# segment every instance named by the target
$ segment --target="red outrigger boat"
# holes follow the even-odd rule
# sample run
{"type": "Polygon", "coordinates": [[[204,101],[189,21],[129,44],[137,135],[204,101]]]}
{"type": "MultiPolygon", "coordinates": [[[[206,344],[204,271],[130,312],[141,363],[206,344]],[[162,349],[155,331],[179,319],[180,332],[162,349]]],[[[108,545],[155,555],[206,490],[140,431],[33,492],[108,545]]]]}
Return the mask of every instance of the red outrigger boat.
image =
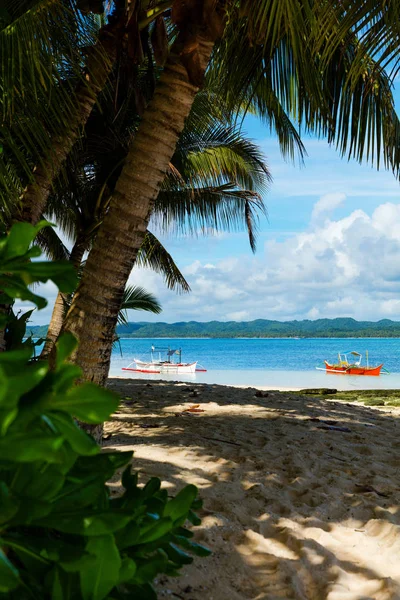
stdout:
{"type": "Polygon", "coordinates": [[[324,360],[326,373],[333,374],[361,375],[370,376],[379,376],[383,367],[383,364],[375,366],[369,366],[368,361],[368,353],[366,353],[366,366],[361,366],[362,359],[362,355],[354,351],[343,353],[338,353],[339,361],[337,364],[331,364],[324,360]],[[348,355],[352,355],[349,361],[348,355]]]}

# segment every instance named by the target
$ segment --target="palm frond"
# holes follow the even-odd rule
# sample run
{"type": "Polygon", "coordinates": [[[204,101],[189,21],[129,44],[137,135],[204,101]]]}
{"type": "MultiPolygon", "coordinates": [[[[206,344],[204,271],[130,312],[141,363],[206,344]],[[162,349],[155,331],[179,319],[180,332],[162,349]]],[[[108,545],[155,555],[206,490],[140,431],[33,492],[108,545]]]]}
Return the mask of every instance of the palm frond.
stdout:
{"type": "Polygon", "coordinates": [[[41,229],[36,238],[35,241],[47,256],[51,260],[55,261],[62,260],[69,260],[70,252],[64,244],[54,228],[49,226],[41,229]]]}
{"type": "Polygon", "coordinates": [[[186,182],[195,185],[220,185],[228,181],[236,181],[239,187],[256,191],[263,195],[268,189],[271,178],[265,158],[257,145],[247,138],[240,129],[231,125],[227,125],[214,117],[207,122],[199,121],[192,129],[185,127],[171,162],[186,182]]]}
{"type": "Polygon", "coordinates": [[[152,219],[155,225],[164,230],[193,235],[209,235],[211,230],[217,232],[223,230],[239,230],[247,229],[252,250],[255,251],[255,243],[259,214],[266,215],[267,211],[260,195],[254,191],[238,189],[235,183],[226,183],[219,186],[194,188],[190,186],[180,189],[162,190],[156,200],[152,219]]]}
{"type": "Polygon", "coordinates": [[[118,316],[118,324],[125,325],[128,321],[128,317],[127,310],[140,310],[154,313],[155,314],[159,314],[162,310],[162,308],[156,297],[152,294],[148,292],[143,288],[138,286],[126,286],[121,306],[118,316]]]}
{"type": "Polygon", "coordinates": [[[148,268],[163,275],[166,284],[169,289],[184,293],[190,292],[190,286],[179,269],[172,257],[158,239],[148,230],[137,256],[136,266],[148,268]]]}
{"type": "MultiPolygon", "coordinates": [[[[390,80],[382,66],[382,61],[371,38],[386,9],[375,9],[379,5],[392,5],[397,4],[362,0],[362,10],[357,12],[358,2],[298,2],[294,0],[273,0],[258,3],[245,2],[244,7],[254,6],[255,16],[246,13],[247,20],[241,20],[235,10],[224,40],[218,45],[210,71],[211,87],[217,86],[225,93],[227,105],[230,109],[257,106],[271,119],[264,99],[273,94],[280,109],[301,128],[329,138],[330,142],[336,145],[342,155],[372,162],[378,166],[382,160],[397,173],[400,162],[398,131],[400,127],[394,108],[390,80]],[[257,33],[254,22],[263,23],[257,33]],[[371,11],[368,16],[368,4],[371,11]]],[[[293,152],[287,137],[283,137],[283,149],[293,152]]],[[[399,30],[398,24],[392,28],[392,46],[396,38],[393,32],[399,30]]]]}
{"type": "Polygon", "coordinates": [[[324,63],[341,45],[341,40],[352,41],[357,37],[357,59],[353,62],[352,71],[349,76],[358,78],[359,71],[363,69],[363,62],[366,55],[375,60],[380,68],[387,70],[392,79],[396,77],[400,64],[400,56],[398,50],[398,41],[400,34],[400,5],[396,2],[390,2],[371,0],[360,0],[356,2],[348,0],[336,4],[335,9],[327,3],[321,3],[318,17],[320,26],[329,31],[332,20],[336,20],[337,36],[326,36],[325,40],[320,40],[320,45],[315,47],[316,51],[321,52],[321,59],[324,63]]]}
{"type": "MultiPolygon", "coordinates": [[[[8,22],[3,20],[0,27],[0,68],[1,72],[0,137],[3,152],[2,160],[13,165],[19,169],[20,178],[26,182],[32,180],[34,166],[52,154],[52,139],[69,130],[71,118],[75,111],[74,90],[78,80],[85,84],[87,74],[85,70],[85,47],[92,45],[95,38],[97,27],[93,19],[76,11],[73,0],[43,0],[17,3],[19,10],[15,10],[15,4],[9,0],[6,4],[10,10],[8,22]]],[[[0,194],[5,195],[9,190],[9,181],[2,182],[0,194]]]]}

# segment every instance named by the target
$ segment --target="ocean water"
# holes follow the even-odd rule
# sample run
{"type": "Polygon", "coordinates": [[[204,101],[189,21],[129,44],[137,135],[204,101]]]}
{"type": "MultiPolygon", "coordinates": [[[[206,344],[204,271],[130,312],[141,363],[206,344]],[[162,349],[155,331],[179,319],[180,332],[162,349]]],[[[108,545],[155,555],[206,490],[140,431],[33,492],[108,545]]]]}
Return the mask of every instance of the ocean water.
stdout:
{"type": "Polygon", "coordinates": [[[120,339],[121,349],[116,346],[112,355],[110,375],[146,379],[155,379],[189,381],[204,383],[275,387],[333,387],[339,389],[400,389],[400,338],[342,338],[260,339],[130,339],[120,339]],[[197,362],[208,371],[191,375],[154,375],[134,373],[121,370],[136,358],[149,361],[151,345],[182,349],[182,362],[197,362]],[[338,352],[347,352],[352,350],[362,353],[365,361],[365,354],[368,350],[370,365],[383,363],[390,375],[383,374],[379,377],[332,375],[315,369],[324,366],[324,360],[336,362],[338,352]]]}

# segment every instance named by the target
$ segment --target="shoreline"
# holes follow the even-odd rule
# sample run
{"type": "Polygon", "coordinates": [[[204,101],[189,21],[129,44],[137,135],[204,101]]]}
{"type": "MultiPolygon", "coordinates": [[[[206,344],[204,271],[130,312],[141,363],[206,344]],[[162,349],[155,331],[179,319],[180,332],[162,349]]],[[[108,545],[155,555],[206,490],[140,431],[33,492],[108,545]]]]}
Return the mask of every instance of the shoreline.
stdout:
{"type": "Polygon", "coordinates": [[[231,387],[239,389],[252,388],[267,391],[275,390],[280,391],[299,391],[313,388],[328,389],[336,389],[341,392],[359,391],[357,392],[376,390],[380,393],[400,390],[400,373],[393,373],[389,376],[372,377],[364,376],[330,375],[322,374],[318,371],[300,371],[264,370],[242,371],[224,370],[219,371],[210,370],[205,373],[200,373],[191,375],[161,374],[151,375],[132,371],[129,376],[125,374],[119,374],[120,370],[112,369],[109,377],[127,381],[150,383],[176,383],[194,385],[215,385],[231,387]]]}
{"type": "Polygon", "coordinates": [[[355,339],[359,340],[378,339],[400,339],[400,335],[396,336],[364,336],[360,337],[356,336],[341,336],[337,337],[333,336],[324,336],[320,337],[316,336],[291,336],[287,337],[283,336],[260,336],[256,337],[238,336],[229,336],[219,337],[215,336],[195,337],[188,336],[182,337],[149,337],[127,336],[119,336],[119,339],[156,340],[187,340],[185,339],[194,340],[225,340],[229,339],[248,340],[295,340],[297,341],[313,339],[320,340],[350,340],[355,339]]]}
{"type": "Polygon", "coordinates": [[[136,377],[128,377],[117,375],[111,375],[108,379],[113,379],[122,380],[128,382],[139,382],[145,385],[148,384],[157,385],[157,383],[181,386],[194,385],[198,386],[207,385],[215,385],[221,387],[231,387],[239,389],[250,389],[248,388],[264,391],[271,391],[273,390],[281,392],[290,391],[300,391],[305,388],[297,387],[287,387],[265,386],[240,384],[220,383],[210,384],[202,382],[192,381],[184,381],[161,379],[148,379],[136,377]]]}

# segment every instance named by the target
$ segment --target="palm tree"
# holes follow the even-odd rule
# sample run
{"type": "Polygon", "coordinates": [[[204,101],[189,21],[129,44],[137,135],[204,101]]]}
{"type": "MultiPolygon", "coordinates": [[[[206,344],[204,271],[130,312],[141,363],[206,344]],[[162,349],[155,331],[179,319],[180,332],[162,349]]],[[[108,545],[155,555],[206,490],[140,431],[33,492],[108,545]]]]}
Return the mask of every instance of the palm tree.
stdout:
{"type": "MultiPolygon", "coordinates": [[[[207,67],[222,65],[230,79],[239,79],[241,88],[252,93],[261,80],[268,95],[291,111],[309,129],[328,133],[345,148],[355,149],[359,157],[367,154],[372,142],[383,138],[393,152],[398,129],[387,79],[377,65],[364,54],[360,55],[350,16],[345,31],[342,26],[352,9],[348,2],[333,3],[304,1],[299,5],[298,1],[262,0],[233,1],[175,0],[172,7],[172,19],[178,31],[152,100],[144,114],[115,187],[112,201],[87,262],[79,288],[66,319],[66,328],[76,334],[81,341],[75,359],[83,369],[84,376],[101,383],[106,381],[113,333],[125,283],[134,264],[165,176],[196,95],[202,86],[207,67]],[[225,60],[229,52],[234,55],[237,70],[225,60]],[[253,61],[246,62],[250,48],[253,53],[253,61]],[[223,34],[227,21],[231,24],[224,39],[223,34]],[[93,352],[98,357],[97,363],[93,364],[93,352]],[[363,116],[359,124],[355,119],[356,115],[363,116]],[[348,45],[355,49],[351,52],[345,52],[348,45]],[[262,79],[254,80],[258,72],[262,79]]],[[[386,3],[374,3],[387,13],[386,3]]],[[[355,15],[357,25],[361,18],[355,15]]]]}
{"type": "MultiPolygon", "coordinates": [[[[213,113],[213,107],[208,97],[199,97],[195,104],[201,113],[199,104],[208,116],[207,122],[195,115],[188,121],[180,140],[156,202],[153,218],[154,225],[164,231],[173,227],[191,233],[199,228],[205,231],[247,226],[251,248],[255,249],[256,212],[265,210],[260,195],[266,190],[270,176],[263,157],[255,145],[244,137],[237,128],[222,124],[213,113]]],[[[131,125],[129,113],[125,125],[104,127],[105,135],[101,138],[97,127],[92,133],[96,139],[91,139],[90,128],[85,141],[85,148],[79,147],[68,162],[67,185],[64,177],[59,180],[57,192],[50,197],[48,218],[58,223],[62,231],[73,243],[70,259],[76,268],[80,267],[85,252],[89,250],[109,206],[112,188],[112,179],[117,169],[121,169],[121,156],[127,152],[127,137],[125,129],[131,125]]],[[[138,266],[149,267],[163,275],[168,287],[182,291],[189,291],[189,286],[169,254],[152,233],[148,230],[137,256],[138,266]]],[[[65,309],[71,301],[60,292],[55,303],[45,345],[41,357],[47,357],[59,335],[65,318],[65,309]]],[[[113,122],[112,107],[108,107],[107,116],[113,122]]]]}

